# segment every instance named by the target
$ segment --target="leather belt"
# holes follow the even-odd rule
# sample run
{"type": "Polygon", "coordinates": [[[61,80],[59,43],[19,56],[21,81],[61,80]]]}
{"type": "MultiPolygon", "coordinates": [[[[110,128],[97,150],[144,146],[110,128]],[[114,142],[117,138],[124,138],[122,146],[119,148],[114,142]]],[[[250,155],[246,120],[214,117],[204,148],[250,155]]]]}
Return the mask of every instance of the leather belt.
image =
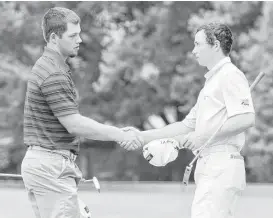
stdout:
{"type": "Polygon", "coordinates": [[[75,161],[78,155],[72,150],[61,150],[45,148],[40,146],[32,145],[27,147],[29,148],[27,149],[34,150],[49,152],[54,154],[58,154],[66,157],[74,161],[75,161]]]}

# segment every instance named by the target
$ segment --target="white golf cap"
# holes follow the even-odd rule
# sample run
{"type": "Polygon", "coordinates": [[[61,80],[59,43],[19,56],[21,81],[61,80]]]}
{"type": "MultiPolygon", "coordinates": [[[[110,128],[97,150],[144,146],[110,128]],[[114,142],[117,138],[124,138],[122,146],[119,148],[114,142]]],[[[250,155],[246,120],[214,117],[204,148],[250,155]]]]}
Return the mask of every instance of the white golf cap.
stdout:
{"type": "Polygon", "coordinates": [[[166,138],[162,139],[154,140],[150,142],[143,147],[143,155],[144,157],[151,165],[159,167],[165,166],[167,164],[173,161],[178,157],[179,147],[179,143],[175,139],[169,138],[166,138]]]}

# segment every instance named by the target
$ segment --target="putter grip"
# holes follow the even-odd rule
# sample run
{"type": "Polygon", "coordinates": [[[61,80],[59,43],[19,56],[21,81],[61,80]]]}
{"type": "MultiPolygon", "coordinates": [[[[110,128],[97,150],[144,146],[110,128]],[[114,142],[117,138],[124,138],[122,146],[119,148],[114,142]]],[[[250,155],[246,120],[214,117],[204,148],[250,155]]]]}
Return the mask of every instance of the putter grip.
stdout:
{"type": "Polygon", "coordinates": [[[264,72],[260,72],[250,87],[251,92],[255,87],[265,75],[265,73],[264,72]]]}

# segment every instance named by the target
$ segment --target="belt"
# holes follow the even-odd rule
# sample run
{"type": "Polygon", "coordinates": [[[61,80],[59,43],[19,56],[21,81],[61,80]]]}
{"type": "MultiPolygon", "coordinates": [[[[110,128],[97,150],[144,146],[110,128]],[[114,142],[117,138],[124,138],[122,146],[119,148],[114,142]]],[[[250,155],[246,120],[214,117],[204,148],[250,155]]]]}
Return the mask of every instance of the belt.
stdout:
{"type": "Polygon", "coordinates": [[[49,152],[54,154],[58,154],[66,157],[74,161],[75,161],[78,155],[74,153],[76,152],[72,150],[59,150],[55,149],[57,150],[42,147],[40,146],[32,145],[27,147],[29,148],[27,149],[34,150],[49,152]]]}
{"type": "Polygon", "coordinates": [[[238,147],[235,145],[216,145],[214,146],[205,148],[201,153],[203,155],[207,155],[213,153],[220,152],[235,153],[240,151],[239,147],[238,147]]]}
{"type": "Polygon", "coordinates": [[[210,147],[206,148],[201,152],[200,157],[201,158],[203,157],[211,154],[220,152],[223,153],[223,152],[231,154],[230,158],[231,157],[233,159],[242,159],[244,158],[240,155],[240,151],[239,147],[238,147],[234,145],[217,145],[210,147]]]}
{"type": "MultiPolygon", "coordinates": [[[[244,160],[244,158],[245,157],[241,156],[241,154],[230,154],[229,158],[233,159],[237,159],[244,160]]],[[[204,157],[209,155],[200,155],[198,159],[202,159],[204,157]]]]}

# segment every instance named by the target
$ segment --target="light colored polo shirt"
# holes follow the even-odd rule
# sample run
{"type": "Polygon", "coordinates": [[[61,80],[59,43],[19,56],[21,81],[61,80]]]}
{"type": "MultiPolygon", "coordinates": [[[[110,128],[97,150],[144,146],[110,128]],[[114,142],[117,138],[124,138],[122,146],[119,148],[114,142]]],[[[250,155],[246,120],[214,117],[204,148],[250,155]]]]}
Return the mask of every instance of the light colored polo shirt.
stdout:
{"type": "MultiPolygon", "coordinates": [[[[194,129],[198,135],[209,134],[210,136],[229,118],[239,114],[249,113],[255,113],[254,110],[251,94],[248,82],[245,76],[231,61],[229,57],[226,57],[219,62],[209,71],[205,75],[206,81],[204,87],[200,92],[196,103],[184,120],[182,122],[187,126],[194,129]]],[[[224,145],[229,144],[237,146],[241,149],[244,145],[245,141],[245,133],[241,133],[232,137],[228,137],[220,141],[213,140],[208,146],[209,147],[217,145],[224,145]]]]}

